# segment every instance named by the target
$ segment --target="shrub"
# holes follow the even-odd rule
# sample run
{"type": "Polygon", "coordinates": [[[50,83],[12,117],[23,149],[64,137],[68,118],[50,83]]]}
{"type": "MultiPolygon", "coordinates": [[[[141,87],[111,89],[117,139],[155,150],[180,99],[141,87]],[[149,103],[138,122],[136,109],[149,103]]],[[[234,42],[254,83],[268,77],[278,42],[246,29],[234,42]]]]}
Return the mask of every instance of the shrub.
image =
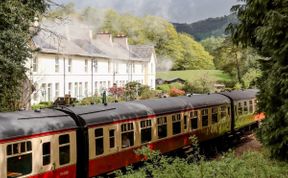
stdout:
{"type": "Polygon", "coordinates": [[[169,96],[174,97],[179,96],[183,96],[185,93],[185,91],[179,89],[172,87],[174,88],[171,88],[169,92],[169,96]]]}

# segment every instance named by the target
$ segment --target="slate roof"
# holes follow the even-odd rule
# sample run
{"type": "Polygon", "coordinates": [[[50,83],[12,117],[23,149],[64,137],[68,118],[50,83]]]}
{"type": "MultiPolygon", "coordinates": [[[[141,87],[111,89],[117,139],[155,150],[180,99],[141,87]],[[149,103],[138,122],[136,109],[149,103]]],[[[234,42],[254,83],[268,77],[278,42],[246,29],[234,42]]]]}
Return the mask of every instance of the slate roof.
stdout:
{"type": "MultiPolygon", "coordinates": [[[[72,35],[77,33],[77,26],[68,26],[68,29],[73,33],[69,34],[70,33],[66,34],[65,29],[67,26],[58,27],[58,29],[55,25],[47,23],[50,24],[45,26],[49,30],[41,30],[32,40],[36,48],[40,49],[40,52],[47,53],[59,54],[72,55],[76,55],[92,57],[98,57],[116,59],[123,60],[146,61],[150,61],[152,53],[154,52],[154,47],[147,45],[129,45],[129,49],[124,48],[124,47],[112,42],[109,44],[99,39],[90,39],[89,37],[88,26],[85,33],[78,32],[78,35],[72,35]]],[[[82,29],[78,31],[84,31],[82,29]]]]}

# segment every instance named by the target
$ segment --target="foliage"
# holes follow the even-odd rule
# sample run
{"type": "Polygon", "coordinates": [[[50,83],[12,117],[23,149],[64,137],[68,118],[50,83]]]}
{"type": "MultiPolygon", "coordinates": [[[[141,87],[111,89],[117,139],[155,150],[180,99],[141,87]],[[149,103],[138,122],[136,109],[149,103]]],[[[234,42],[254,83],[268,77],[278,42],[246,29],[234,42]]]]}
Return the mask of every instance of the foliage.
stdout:
{"type": "Polygon", "coordinates": [[[190,35],[186,34],[179,34],[179,38],[182,44],[182,46],[184,50],[183,54],[183,58],[176,60],[174,65],[173,70],[191,70],[208,69],[212,69],[214,68],[213,57],[206,51],[205,50],[202,45],[194,40],[190,35]]]}
{"type": "Polygon", "coordinates": [[[87,97],[82,99],[79,103],[81,105],[85,105],[98,104],[102,102],[102,98],[97,96],[93,96],[91,97],[87,97]]]}
{"type": "Polygon", "coordinates": [[[172,87],[169,92],[169,96],[174,97],[179,96],[183,96],[185,93],[185,91],[178,89],[174,87],[172,87]]]}
{"type": "Polygon", "coordinates": [[[258,53],[265,57],[264,59],[260,61],[262,71],[262,75],[257,84],[260,90],[258,98],[258,107],[260,111],[265,112],[266,118],[261,126],[258,136],[264,145],[268,147],[274,157],[288,160],[288,117],[287,112],[288,104],[288,71],[287,73],[288,39],[287,33],[288,25],[288,0],[270,0],[263,1],[245,0],[246,4],[244,4],[233,7],[234,12],[238,15],[240,23],[236,25],[230,25],[229,29],[232,34],[233,39],[236,44],[240,44],[244,46],[250,46],[256,49],[258,53]]]}
{"type": "Polygon", "coordinates": [[[40,102],[39,104],[33,105],[32,106],[32,110],[40,109],[45,108],[51,107],[53,103],[51,102],[40,102]]]}
{"type": "Polygon", "coordinates": [[[158,67],[160,68],[166,60],[171,61],[178,64],[172,64],[173,69],[213,69],[212,57],[205,50],[200,43],[196,42],[191,36],[183,34],[178,34],[173,25],[163,18],[154,16],[137,17],[126,13],[122,15],[111,9],[104,10],[88,7],[80,12],[75,11],[73,4],[70,3],[62,9],[55,9],[55,11],[51,13],[51,17],[57,16],[65,13],[84,24],[88,24],[94,31],[94,33],[101,31],[110,32],[114,36],[121,34],[127,35],[130,44],[150,44],[154,45],[157,56],[158,67]],[[184,66],[180,65],[183,60],[190,65],[184,66]]]}
{"type": "Polygon", "coordinates": [[[200,21],[189,24],[174,23],[173,25],[174,25],[178,32],[182,32],[187,33],[191,35],[198,41],[200,41],[206,38],[208,38],[212,36],[220,36],[220,37],[225,35],[225,29],[228,25],[230,23],[237,23],[237,19],[235,15],[231,14],[231,15],[220,17],[213,18],[209,18],[205,20],[200,21]]]}
{"type": "Polygon", "coordinates": [[[216,57],[216,54],[215,53],[217,49],[221,47],[225,39],[224,37],[218,37],[212,36],[210,37],[205,39],[200,42],[204,48],[205,48],[208,53],[209,51],[209,54],[215,57],[216,57]]]}
{"type": "Polygon", "coordinates": [[[238,157],[232,152],[225,154],[217,160],[208,161],[204,161],[204,159],[196,159],[196,161],[189,161],[186,159],[175,157],[169,157],[162,155],[160,155],[158,151],[153,151],[146,147],[145,147],[137,151],[138,154],[143,155],[146,159],[143,167],[136,171],[131,170],[131,167],[126,175],[121,174],[117,174],[117,177],[123,177],[127,178],[134,177],[153,177],[157,178],[172,177],[181,177],[186,178],[197,177],[201,178],[206,177],[249,177],[253,178],[266,177],[286,177],[288,173],[288,164],[284,162],[274,161],[276,160],[270,160],[264,153],[254,152],[246,152],[242,155],[238,157]]]}
{"type": "Polygon", "coordinates": [[[164,84],[160,85],[157,85],[156,89],[157,87],[157,90],[160,90],[164,93],[168,93],[170,89],[170,85],[168,84],[164,84]]]}
{"type": "Polygon", "coordinates": [[[108,93],[116,98],[116,99],[124,96],[125,92],[125,91],[124,87],[117,87],[117,85],[114,85],[110,88],[108,88],[108,93]]]}
{"type": "Polygon", "coordinates": [[[43,0],[36,1],[34,0],[23,1],[13,0],[7,0],[0,3],[0,71],[0,111],[16,110],[18,108],[17,103],[20,97],[21,93],[22,82],[25,78],[25,73],[26,69],[24,65],[27,59],[31,57],[31,50],[28,45],[29,41],[34,34],[31,25],[33,24],[35,17],[39,17],[45,12],[47,7],[47,3],[43,0]]]}

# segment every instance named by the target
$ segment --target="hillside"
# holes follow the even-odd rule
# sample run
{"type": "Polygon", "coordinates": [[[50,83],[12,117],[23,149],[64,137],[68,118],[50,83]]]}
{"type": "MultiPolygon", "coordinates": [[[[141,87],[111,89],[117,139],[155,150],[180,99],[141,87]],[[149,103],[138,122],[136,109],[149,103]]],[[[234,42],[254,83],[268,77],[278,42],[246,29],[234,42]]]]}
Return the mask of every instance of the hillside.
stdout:
{"type": "Polygon", "coordinates": [[[193,81],[198,80],[201,78],[206,77],[204,78],[209,78],[214,81],[230,81],[231,79],[228,74],[223,73],[223,71],[217,70],[186,70],[184,71],[173,71],[161,72],[157,72],[156,77],[159,78],[166,80],[168,79],[179,78],[177,77],[184,79],[184,80],[193,81]]]}
{"type": "Polygon", "coordinates": [[[208,37],[213,36],[221,36],[225,34],[225,30],[229,23],[237,23],[237,19],[235,15],[231,14],[231,15],[220,17],[214,18],[210,18],[189,24],[183,23],[185,24],[177,23],[173,23],[173,24],[178,32],[183,32],[187,33],[191,35],[198,41],[200,41],[208,37]]]}

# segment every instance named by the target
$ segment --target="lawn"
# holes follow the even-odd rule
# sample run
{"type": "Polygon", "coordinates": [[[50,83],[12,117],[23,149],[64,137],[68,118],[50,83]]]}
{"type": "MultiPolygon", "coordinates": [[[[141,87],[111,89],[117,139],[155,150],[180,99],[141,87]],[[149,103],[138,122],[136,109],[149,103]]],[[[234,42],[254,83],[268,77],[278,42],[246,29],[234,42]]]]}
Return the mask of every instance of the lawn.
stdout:
{"type": "Polygon", "coordinates": [[[220,70],[187,70],[183,71],[173,71],[161,72],[157,72],[156,77],[156,78],[160,78],[165,80],[170,79],[177,78],[181,78],[185,80],[192,81],[198,80],[201,78],[210,78],[211,80],[218,81],[231,81],[231,77],[227,74],[220,70]]]}

